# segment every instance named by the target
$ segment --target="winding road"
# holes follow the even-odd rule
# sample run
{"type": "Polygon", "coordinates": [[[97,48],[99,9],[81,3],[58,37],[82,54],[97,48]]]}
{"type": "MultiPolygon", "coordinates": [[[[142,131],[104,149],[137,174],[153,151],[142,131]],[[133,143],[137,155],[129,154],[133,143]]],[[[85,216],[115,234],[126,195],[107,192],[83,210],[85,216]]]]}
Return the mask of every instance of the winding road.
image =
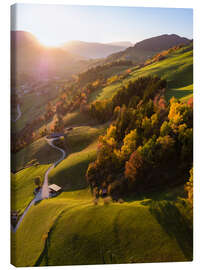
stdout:
{"type": "Polygon", "coordinates": [[[44,181],[42,187],[39,192],[35,195],[35,197],[30,203],[27,207],[22,215],[19,220],[16,226],[12,229],[14,233],[15,232],[16,232],[22,221],[25,216],[32,205],[33,205],[37,202],[42,200],[45,199],[49,198],[48,178],[48,176],[51,170],[65,158],[66,154],[66,153],[63,149],[58,147],[53,144],[54,141],[58,139],[59,138],[46,139],[47,143],[52,147],[60,151],[62,154],[61,158],[52,164],[47,170],[44,177],[44,181]]]}
{"type": "Polygon", "coordinates": [[[57,140],[59,138],[48,139],[46,138],[48,144],[52,147],[60,151],[62,154],[61,158],[55,162],[54,163],[51,167],[49,167],[45,174],[44,180],[41,192],[41,200],[49,197],[48,179],[48,175],[51,170],[59,163],[65,158],[66,154],[66,152],[62,149],[53,144],[53,141],[57,140]]]}

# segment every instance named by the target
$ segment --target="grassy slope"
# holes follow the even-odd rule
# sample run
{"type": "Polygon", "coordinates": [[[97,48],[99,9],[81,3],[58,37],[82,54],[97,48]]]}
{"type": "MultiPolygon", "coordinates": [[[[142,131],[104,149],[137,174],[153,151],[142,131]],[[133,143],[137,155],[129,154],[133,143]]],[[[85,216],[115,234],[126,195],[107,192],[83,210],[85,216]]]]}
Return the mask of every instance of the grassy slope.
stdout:
{"type": "Polygon", "coordinates": [[[37,96],[35,92],[33,94],[32,92],[27,94],[23,96],[22,101],[22,105],[20,106],[22,114],[20,119],[12,125],[15,130],[15,131],[19,131],[23,128],[25,127],[26,123],[30,122],[31,121],[45,112],[46,105],[48,102],[48,101],[53,99],[56,98],[58,92],[57,88],[52,86],[53,88],[48,94],[37,96]]]}
{"type": "Polygon", "coordinates": [[[91,101],[96,100],[101,100],[112,97],[116,92],[117,89],[124,83],[130,80],[135,79],[142,76],[151,75],[157,75],[167,80],[168,86],[166,93],[166,99],[169,100],[173,96],[181,99],[182,97],[185,100],[190,97],[193,92],[193,51],[190,46],[185,48],[182,48],[171,54],[164,60],[144,67],[139,69],[135,67],[126,79],[121,82],[116,82],[92,94],[94,99],[90,98],[91,101]]]}
{"type": "Polygon", "coordinates": [[[52,163],[58,159],[60,158],[61,154],[60,152],[54,149],[46,142],[44,138],[40,138],[40,139],[34,142],[18,152],[14,155],[13,153],[12,158],[12,167],[17,171],[25,166],[27,162],[32,161],[30,160],[37,159],[40,163],[41,164],[45,164],[52,163]]]}
{"type": "Polygon", "coordinates": [[[97,151],[97,137],[105,132],[106,125],[99,125],[94,127],[86,126],[75,127],[67,136],[67,143],[69,146],[70,152],[66,159],[65,159],[50,172],[49,178],[51,183],[55,183],[61,186],[65,189],[72,190],[78,189],[86,187],[85,175],[88,165],[91,161],[95,160],[97,151]]]}
{"type": "MultiPolygon", "coordinates": [[[[96,158],[97,146],[97,137],[105,132],[106,125],[99,125],[94,127],[87,126],[75,127],[72,131],[68,133],[66,139],[69,146],[69,152],[67,158],[59,164],[56,167],[49,175],[49,182],[58,184],[66,190],[74,190],[86,187],[85,174],[88,164],[96,158]]],[[[48,161],[51,163],[61,157],[61,153],[48,145],[44,139],[40,139],[19,152],[16,156],[16,165],[18,169],[26,163],[34,158],[38,158],[41,163],[46,163],[46,165],[40,165],[36,167],[33,166],[19,171],[15,174],[12,174],[12,210],[18,210],[22,212],[33,198],[33,191],[35,187],[33,180],[35,176],[42,176],[42,181],[45,172],[50,165],[47,165],[48,161]]]]}
{"type": "Polygon", "coordinates": [[[21,224],[16,234],[12,236],[13,246],[13,261],[18,266],[47,265],[84,264],[110,263],[174,261],[183,261],[192,259],[192,236],[187,213],[185,210],[186,206],[181,200],[170,200],[147,198],[143,200],[122,203],[112,203],[104,206],[102,201],[96,206],[93,205],[91,197],[84,189],[83,191],[67,192],[62,194],[57,198],[46,200],[32,207],[21,224]],[[17,241],[18,245],[14,245],[17,241]]]}
{"type": "MultiPolygon", "coordinates": [[[[66,139],[69,147],[69,152],[67,158],[59,164],[56,167],[49,175],[49,182],[58,184],[65,189],[72,190],[78,189],[86,187],[85,174],[88,164],[96,158],[97,146],[97,137],[105,132],[106,125],[99,125],[94,127],[88,126],[84,126],[76,127],[66,135],[66,139]]],[[[52,163],[53,162],[61,157],[61,153],[47,144],[44,138],[35,142],[19,152],[15,157],[16,163],[16,168],[20,168],[29,161],[36,157],[41,163],[46,163],[46,165],[42,165],[35,167],[30,167],[22,170],[12,175],[12,210],[18,210],[21,212],[29,203],[33,197],[33,191],[35,186],[33,180],[35,176],[41,175],[42,179],[45,172],[48,167],[48,162],[52,163]]]]}
{"type": "Polygon", "coordinates": [[[103,72],[105,77],[110,77],[112,76],[121,74],[123,71],[131,67],[132,66],[123,65],[121,66],[114,66],[110,68],[103,72]]]}
{"type": "Polygon", "coordinates": [[[74,127],[72,131],[68,132],[66,139],[68,144],[69,144],[71,153],[72,152],[76,152],[79,151],[83,149],[93,142],[97,139],[99,135],[103,134],[108,126],[108,122],[107,124],[99,125],[92,126],[86,125],[75,127],[74,127]]]}
{"type": "Polygon", "coordinates": [[[44,176],[46,170],[47,170],[50,165],[39,165],[36,167],[33,166],[20,171],[18,173],[14,174],[11,175],[11,209],[19,211],[20,213],[27,207],[29,203],[34,197],[33,193],[35,186],[34,181],[33,181],[36,176],[41,176],[42,181],[44,176]]]}
{"type": "Polygon", "coordinates": [[[85,173],[87,169],[88,165],[91,161],[95,160],[96,156],[96,152],[97,146],[96,144],[91,144],[91,145],[84,149],[84,150],[71,154],[63,161],[50,172],[49,179],[50,183],[54,183],[61,186],[66,190],[70,190],[83,188],[87,186],[85,179],[85,173]]]}

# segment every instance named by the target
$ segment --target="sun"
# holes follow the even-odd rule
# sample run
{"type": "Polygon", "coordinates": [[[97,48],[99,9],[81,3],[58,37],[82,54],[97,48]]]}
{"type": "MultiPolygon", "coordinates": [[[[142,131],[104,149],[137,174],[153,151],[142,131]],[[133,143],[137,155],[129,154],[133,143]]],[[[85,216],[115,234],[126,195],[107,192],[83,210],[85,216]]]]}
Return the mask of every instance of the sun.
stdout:
{"type": "Polygon", "coordinates": [[[43,36],[41,37],[37,36],[39,37],[37,37],[40,43],[46,47],[58,47],[60,46],[60,42],[58,40],[54,39],[54,37],[43,36]]]}

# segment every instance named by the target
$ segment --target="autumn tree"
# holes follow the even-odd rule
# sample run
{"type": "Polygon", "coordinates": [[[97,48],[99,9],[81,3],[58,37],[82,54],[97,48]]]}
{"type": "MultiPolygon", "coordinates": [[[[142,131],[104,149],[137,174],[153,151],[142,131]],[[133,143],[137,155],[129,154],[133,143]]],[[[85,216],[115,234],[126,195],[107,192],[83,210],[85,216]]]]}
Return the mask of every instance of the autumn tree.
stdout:
{"type": "Polygon", "coordinates": [[[126,162],[125,169],[125,178],[129,179],[132,182],[138,184],[141,182],[144,176],[144,161],[142,157],[142,156],[139,151],[136,151],[131,154],[129,161],[126,162]]]}
{"type": "Polygon", "coordinates": [[[130,132],[130,133],[126,135],[123,141],[124,141],[124,143],[122,147],[121,148],[121,154],[124,159],[128,159],[130,154],[135,151],[138,144],[138,134],[136,129],[135,129],[130,132]]]}

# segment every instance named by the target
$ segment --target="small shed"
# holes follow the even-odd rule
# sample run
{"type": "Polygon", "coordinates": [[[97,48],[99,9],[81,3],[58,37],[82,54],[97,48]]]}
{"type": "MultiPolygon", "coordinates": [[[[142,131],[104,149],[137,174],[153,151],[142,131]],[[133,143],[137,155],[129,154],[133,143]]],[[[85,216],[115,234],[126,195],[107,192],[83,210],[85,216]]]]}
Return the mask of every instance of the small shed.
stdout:
{"type": "Polygon", "coordinates": [[[52,196],[55,196],[59,194],[62,190],[63,189],[59,186],[55,184],[53,184],[49,186],[49,191],[52,196]]]}

